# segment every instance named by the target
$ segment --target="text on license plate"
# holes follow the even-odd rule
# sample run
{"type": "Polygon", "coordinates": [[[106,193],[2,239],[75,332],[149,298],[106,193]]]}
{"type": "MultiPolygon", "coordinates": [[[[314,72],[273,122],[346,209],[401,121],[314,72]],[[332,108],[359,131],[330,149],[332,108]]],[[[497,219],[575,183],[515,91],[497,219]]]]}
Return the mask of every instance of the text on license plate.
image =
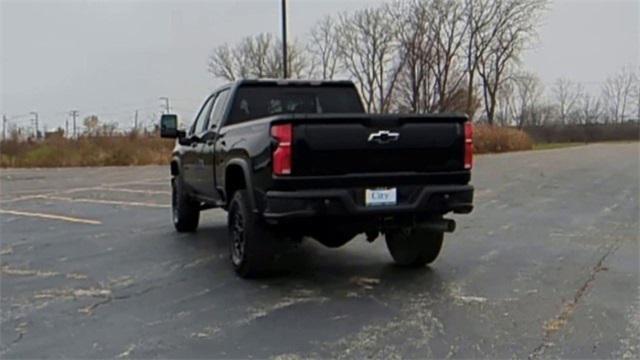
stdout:
{"type": "Polygon", "coordinates": [[[368,206],[393,205],[396,205],[397,201],[396,192],[396,188],[387,188],[383,189],[365,189],[365,205],[368,206]]]}

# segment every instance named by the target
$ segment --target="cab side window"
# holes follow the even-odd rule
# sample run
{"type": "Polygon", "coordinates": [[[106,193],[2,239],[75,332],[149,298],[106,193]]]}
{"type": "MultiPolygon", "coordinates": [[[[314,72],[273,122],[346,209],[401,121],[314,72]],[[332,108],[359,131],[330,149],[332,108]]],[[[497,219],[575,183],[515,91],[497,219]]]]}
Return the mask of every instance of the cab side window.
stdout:
{"type": "Polygon", "coordinates": [[[227,89],[221,91],[217,96],[214,104],[210,113],[210,119],[208,129],[215,130],[222,119],[224,115],[225,110],[227,107],[227,101],[230,91],[227,89]]]}
{"type": "Polygon", "coordinates": [[[190,136],[202,133],[207,123],[208,118],[210,111],[211,105],[214,99],[214,96],[210,96],[207,100],[201,109],[193,123],[189,131],[190,136]]]}

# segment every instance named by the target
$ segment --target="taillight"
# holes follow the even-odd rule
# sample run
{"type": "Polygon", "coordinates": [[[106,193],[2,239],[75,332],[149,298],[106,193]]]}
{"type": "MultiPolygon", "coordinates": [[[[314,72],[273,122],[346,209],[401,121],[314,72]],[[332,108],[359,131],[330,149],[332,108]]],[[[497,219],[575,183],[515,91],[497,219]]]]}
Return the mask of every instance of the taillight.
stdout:
{"type": "Polygon", "coordinates": [[[473,165],[473,126],[470,120],[464,124],[464,142],[465,140],[464,147],[465,145],[464,152],[464,169],[471,169],[473,165]]]}
{"type": "Polygon", "coordinates": [[[277,146],[272,155],[272,169],[274,175],[287,175],[291,174],[292,168],[292,124],[279,124],[271,126],[271,136],[275,138],[277,142],[277,146]]]}

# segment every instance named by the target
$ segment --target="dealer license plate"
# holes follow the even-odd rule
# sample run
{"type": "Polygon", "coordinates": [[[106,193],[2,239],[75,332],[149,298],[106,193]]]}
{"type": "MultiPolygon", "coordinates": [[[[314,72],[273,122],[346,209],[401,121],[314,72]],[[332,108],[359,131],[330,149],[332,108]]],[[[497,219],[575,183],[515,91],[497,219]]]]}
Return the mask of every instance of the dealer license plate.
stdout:
{"type": "Polygon", "coordinates": [[[382,189],[365,189],[365,206],[375,206],[396,205],[397,201],[396,192],[396,188],[386,188],[382,189]]]}

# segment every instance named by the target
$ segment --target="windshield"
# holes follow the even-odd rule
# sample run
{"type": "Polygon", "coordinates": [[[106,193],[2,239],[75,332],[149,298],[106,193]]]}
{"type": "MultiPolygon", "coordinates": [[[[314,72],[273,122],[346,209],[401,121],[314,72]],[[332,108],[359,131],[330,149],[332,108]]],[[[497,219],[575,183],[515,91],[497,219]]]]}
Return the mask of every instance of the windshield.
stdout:
{"type": "Polygon", "coordinates": [[[356,90],[352,87],[338,86],[260,86],[250,85],[241,87],[237,91],[227,125],[235,124],[246,121],[273,115],[297,113],[314,114],[347,113],[363,113],[364,111],[356,90]]]}

